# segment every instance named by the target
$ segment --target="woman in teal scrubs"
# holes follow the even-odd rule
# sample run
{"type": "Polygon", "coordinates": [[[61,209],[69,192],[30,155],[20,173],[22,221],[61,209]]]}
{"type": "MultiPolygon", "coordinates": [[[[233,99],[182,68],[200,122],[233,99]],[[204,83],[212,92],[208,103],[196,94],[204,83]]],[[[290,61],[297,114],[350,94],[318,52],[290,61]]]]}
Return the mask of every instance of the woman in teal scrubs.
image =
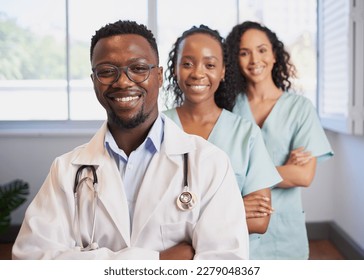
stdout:
{"type": "Polygon", "coordinates": [[[258,237],[259,241],[253,244],[258,247],[252,248],[251,259],[308,259],[309,255],[308,241],[305,224],[305,215],[301,201],[301,187],[308,187],[314,178],[316,167],[316,163],[332,156],[333,152],[321,125],[314,107],[308,99],[289,91],[291,87],[290,78],[295,77],[295,68],[290,62],[290,57],[283,44],[272,31],[256,22],[245,22],[234,27],[226,39],[228,54],[227,82],[229,91],[235,94],[236,98],[233,112],[240,116],[256,123],[260,127],[268,151],[275,165],[283,180],[272,189],[272,205],[275,211],[271,218],[267,232],[263,235],[258,237]]]}
{"type": "MultiPolygon", "coordinates": [[[[266,150],[260,130],[255,124],[240,117],[225,109],[232,109],[231,97],[224,91],[225,60],[224,43],[218,32],[202,25],[198,27],[194,27],[184,32],[182,36],[177,39],[169,56],[168,66],[166,77],[169,82],[167,92],[173,96],[175,108],[163,112],[188,133],[199,135],[219,147],[229,155],[240,189],[243,198],[246,214],[249,233],[264,233],[268,226],[270,214],[274,211],[270,206],[270,187],[278,183],[281,179],[272,162],[266,150]]],[[[229,205],[221,205],[222,212],[229,205]]]]}

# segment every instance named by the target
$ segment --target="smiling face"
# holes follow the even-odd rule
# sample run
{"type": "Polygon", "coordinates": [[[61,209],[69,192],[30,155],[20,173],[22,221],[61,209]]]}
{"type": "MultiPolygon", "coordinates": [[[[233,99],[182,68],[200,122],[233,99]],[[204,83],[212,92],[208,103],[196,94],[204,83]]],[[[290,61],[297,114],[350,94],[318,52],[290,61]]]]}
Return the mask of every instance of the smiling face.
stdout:
{"type": "MultiPolygon", "coordinates": [[[[157,104],[159,89],[162,84],[162,68],[156,67],[151,70],[149,78],[143,82],[138,84],[132,81],[126,76],[125,72],[122,72],[118,80],[110,85],[105,85],[99,82],[93,73],[91,76],[94,84],[94,89],[97,97],[100,103],[105,109],[107,113],[109,126],[113,126],[125,128],[134,128],[142,124],[149,126],[156,118],[158,114],[158,102],[157,104]]],[[[91,63],[93,68],[102,64],[111,64],[118,67],[127,66],[133,63],[144,63],[156,65],[158,60],[156,55],[146,39],[140,35],[130,34],[123,34],[100,39],[95,46],[91,63]]]]}
{"type": "Polygon", "coordinates": [[[182,41],[178,49],[176,67],[175,71],[177,78],[178,85],[183,92],[185,97],[185,103],[198,103],[206,101],[214,102],[214,95],[219,86],[220,82],[224,77],[225,71],[222,48],[219,42],[208,34],[200,33],[196,33],[189,36],[182,41]]]}
{"type": "Polygon", "coordinates": [[[274,64],[276,61],[272,48],[272,45],[269,40],[266,34],[260,30],[252,29],[248,29],[242,36],[240,41],[239,56],[239,61],[240,69],[242,73],[246,78],[250,82],[255,84],[264,81],[268,80],[272,81],[272,71],[274,64]]]}

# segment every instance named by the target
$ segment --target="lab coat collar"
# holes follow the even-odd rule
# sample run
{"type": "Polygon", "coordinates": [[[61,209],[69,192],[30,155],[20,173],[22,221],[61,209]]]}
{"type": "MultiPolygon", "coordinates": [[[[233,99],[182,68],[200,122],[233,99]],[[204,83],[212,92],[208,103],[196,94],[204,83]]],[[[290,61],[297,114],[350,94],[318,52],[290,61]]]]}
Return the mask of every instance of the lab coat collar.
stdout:
{"type": "Polygon", "coordinates": [[[104,146],[104,141],[107,129],[107,121],[105,121],[101,127],[92,138],[89,143],[83,145],[83,149],[81,149],[79,154],[75,158],[72,162],[72,164],[79,165],[93,165],[98,167],[110,156],[104,146]]]}
{"type": "MultiPolygon", "coordinates": [[[[188,134],[184,133],[175,123],[162,113],[160,114],[165,124],[164,133],[164,139],[162,147],[167,155],[174,155],[187,153],[195,149],[193,142],[188,134]],[[170,139],[166,142],[165,139],[170,139]]],[[[81,165],[86,164],[100,166],[105,159],[109,158],[109,155],[107,151],[104,146],[104,141],[107,129],[107,121],[105,121],[101,127],[93,137],[90,142],[84,145],[84,149],[82,149],[78,155],[73,161],[72,163],[76,165],[81,165]]]]}
{"type": "Polygon", "coordinates": [[[160,113],[165,123],[164,139],[163,148],[164,146],[166,154],[170,156],[175,155],[182,154],[190,152],[195,149],[195,147],[190,135],[187,134],[180,128],[170,119],[162,113],[160,113]],[[164,140],[168,139],[167,141],[164,140]]]}

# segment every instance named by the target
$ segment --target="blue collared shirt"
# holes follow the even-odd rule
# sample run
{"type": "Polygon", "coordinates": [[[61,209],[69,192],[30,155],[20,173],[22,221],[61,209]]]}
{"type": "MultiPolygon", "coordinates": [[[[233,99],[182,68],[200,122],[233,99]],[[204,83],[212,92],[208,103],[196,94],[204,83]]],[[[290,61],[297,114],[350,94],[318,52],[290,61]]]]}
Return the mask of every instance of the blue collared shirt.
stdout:
{"type": "Polygon", "coordinates": [[[110,131],[108,129],[105,136],[105,146],[111,156],[114,158],[120,172],[121,178],[124,184],[125,191],[127,198],[129,208],[130,220],[130,225],[132,226],[135,205],[140,186],[150,162],[154,154],[160,151],[161,144],[163,140],[164,122],[159,114],[145,140],[136,150],[132,151],[128,157],[123,150],[118,147],[110,131]]]}

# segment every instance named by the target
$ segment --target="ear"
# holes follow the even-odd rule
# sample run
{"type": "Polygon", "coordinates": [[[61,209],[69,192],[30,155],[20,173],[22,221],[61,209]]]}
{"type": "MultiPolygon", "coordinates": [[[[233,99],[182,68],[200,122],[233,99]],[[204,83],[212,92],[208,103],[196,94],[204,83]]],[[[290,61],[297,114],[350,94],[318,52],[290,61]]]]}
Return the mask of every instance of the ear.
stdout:
{"type": "Polygon", "coordinates": [[[225,73],[226,69],[224,65],[223,67],[221,77],[221,81],[224,81],[225,77],[225,73]]]}
{"type": "Polygon", "coordinates": [[[158,69],[158,74],[159,88],[162,87],[163,83],[163,67],[160,66],[158,69]]]}

